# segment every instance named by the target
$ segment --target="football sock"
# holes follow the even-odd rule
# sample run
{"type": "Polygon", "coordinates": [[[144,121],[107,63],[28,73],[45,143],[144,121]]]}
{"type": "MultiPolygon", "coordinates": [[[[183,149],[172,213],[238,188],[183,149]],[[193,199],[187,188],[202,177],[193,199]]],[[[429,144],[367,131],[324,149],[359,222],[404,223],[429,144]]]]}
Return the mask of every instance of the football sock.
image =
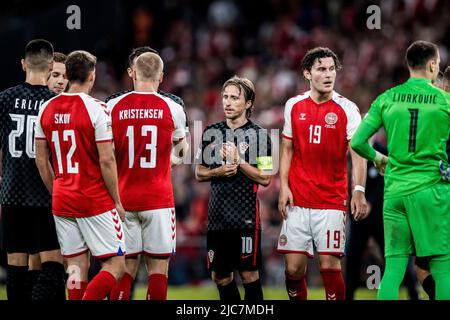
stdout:
{"type": "Polygon", "coordinates": [[[36,285],[38,279],[41,272],[41,270],[28,270],[27,275],[27,280],[26,284],[27,290],[27,294],[29,298],[28,300],[31,300],[33,287],[36,285]]]}
{"type": "Polygon", "coordinates": [[[435,282],[432,275],[430,273],[423,281],[422,286],[424,290],[427,294],[429,298],[429,300],[435,300],[435,293],[436,287],[435,282]]]}
{"type": "Polygon", "coordinates": [[[239,291],[237,287],[237,285],[234,279],[233,280],[233,281],[226,285],[225,286],[217,285],[217,288],[219,292],[220,300],[223,301],[240,301],[241,299],[239,291]]]}
{"type": "Polygon", "coordinates": [[[42,263],[42,270],[40,274],[36,284],[33,288],[32,293],[32,300],[38,300],[63,301],[66,299],[65,292],[65,274],[64,265],[61,263],[53,261],[50,261],[42,263]]]}
{"type": "Polygon", "coordinates": [[[399,289],[405,273],[409,258],[407,255],[400,255],[398,256],[394,256],[386,257],[386,262],[385,271],[382,279],[380,285],[377,297],[378,300],[398,300],[399,296],[399,289]]]}
{"type": "Polygon", "coordinates": [[[325,289],[326,296],[326,300],[345,300],[345,285],[341,269],[321,269],[320,271],[325,289]]]}
{"type": "Polygon", "coordinates": [[[21,302],[29,300],[29,295],[27,293],[27,280],[28,266],[21,266],[7,265],[7,296],[8,300],[15,301],[21,301],[21,302]]]}
{"type": "Polygon", "coordinates": [[[131,288],[134,281],[133,277],[128,273],[124,273],[120,281],[116,283],[116,284],[113,288],[110,294],[110,300],[130,300],[130,298],[131,288]]]}
{"type": "Polygon", "coordinates": [[[295,300],[307,300],[307,293],[306,276],[304,275],[300,277],[294,277],[286,275],[285,283],[288,294],[290,300],[294,301],[295,300]]]}
{"type": "Polygon", "coordinates": [[[110,292],[117,282],[115,278],[112,274],[107,271],[102,271],[96,275],[88,285],[85,292],[82,300],[103,300],[110,292]]]}
{"type": "Polygon", "coordinates": [[[68,292],[68,300],[82,300],[84,294],[86,290],[88,284],[89,283],[84,281],[80,282],[76,281],[71,283],[67,290],[68,292]]]}
{"type": "Polygon", "coordinates": [[[444,256],[439,256],[435,258],[430,259],[430,267],[432,275],[435,281],[436,286],[436,290],[435,299],[438,300],[450,300],[450,255],[446,255],[444,256]]]}
{"type": "Polygon", "coordinates": [[[155,274],[157,273],[149,275],[148,280],[147,300],[167,300],[167,276],[164,274],[155,274]]]}
{"type": "Polygon", "coordinates": [[[263,299],[263,293],[261,284],[260,279],[256,279],[258,280],[248,283],[243,283],[244,289],[245,289],[245,293],[244,300],[249,301],[262,301],[263,299]]]}

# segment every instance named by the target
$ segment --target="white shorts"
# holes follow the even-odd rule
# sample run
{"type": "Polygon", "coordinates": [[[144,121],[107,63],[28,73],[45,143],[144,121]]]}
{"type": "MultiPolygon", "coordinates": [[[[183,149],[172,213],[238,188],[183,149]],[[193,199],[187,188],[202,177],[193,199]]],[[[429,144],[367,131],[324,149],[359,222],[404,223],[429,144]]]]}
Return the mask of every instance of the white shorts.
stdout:
{"type": "Polygon", "coordinates": [[[101,258],[124,255],[126,250],[122,222],[116,210],[111,210],[96,216],[81,218],[71,218],[58,216],[54,216],[57,234],[63,257],[68,258],[83,254],[89,250],[94,257],[101,258]]]}
{"type": "Polygon", "coordinates": [[[283,221],[278,243],[277,251],[281,253],[298,253],[305,254],[310,258],[314,257],[313,242],[315,246],[318,254],[327,254],[343,256],[345,245],[345,234],[346,212],[339,210],[332,210],[312,209],[295,206],[287,209],[287,219],[283,221]]]}
{"type": "Polygon", "coordinates": [[[176,225],[175,212],[174,208],[165,208],[161,209],[133,212],[127,212],[125,222],[125,235],[127,250],[127,257],[134,256],[144,253],[151,256],[162,257],[169,257],[175,254],[176,248],[176,225]]]}

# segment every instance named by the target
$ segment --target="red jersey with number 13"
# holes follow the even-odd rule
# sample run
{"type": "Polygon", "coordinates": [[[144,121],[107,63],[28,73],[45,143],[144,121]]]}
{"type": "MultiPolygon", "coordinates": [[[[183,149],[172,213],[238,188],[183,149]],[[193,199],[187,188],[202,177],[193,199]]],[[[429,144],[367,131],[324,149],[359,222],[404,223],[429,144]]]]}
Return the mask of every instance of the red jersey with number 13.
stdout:
{"type": "Polygon", "coordinates": [[[359,125],[361,119],[359,111],[355,104],[335,92],[330,100],[320,104],[313,101],[309,91],[290,99],[286,102],[284,114],[285,121],[282,135],[286,138],[292,140],[294,149],[289,174],[289,185],[293,195],[295,206],[318,209],[331,209],[347,211],[348,190],[347,183],[347,167],[346,160],[348,149],[348,143],[359,125]]]}
{"type": "Polygon", "coordinates": [[[174,207],[174,201],[171,177],[170,156],[172,148],[172,142],[185,138],[186,117],[182,106],[169,99],[157,93],[141,92],[133,91],[107,102],[111,114],[115,150],[118,165],[119,185],[119,190],[123,207],[128,211],[143,211],[174,207]]]}

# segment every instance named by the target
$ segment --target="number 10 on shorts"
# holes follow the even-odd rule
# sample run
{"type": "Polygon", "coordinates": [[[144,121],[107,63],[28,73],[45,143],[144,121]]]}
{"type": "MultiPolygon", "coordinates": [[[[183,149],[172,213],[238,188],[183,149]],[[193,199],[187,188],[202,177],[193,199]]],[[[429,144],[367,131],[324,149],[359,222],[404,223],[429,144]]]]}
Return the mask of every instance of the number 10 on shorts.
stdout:
{"type": "Polygon", "coordinates": [[[250,254],[252,253],[252,249],[253,245],[252,242],[252,238],[250,237],[241,237],[242,245],[242,254],[250,254]]]}

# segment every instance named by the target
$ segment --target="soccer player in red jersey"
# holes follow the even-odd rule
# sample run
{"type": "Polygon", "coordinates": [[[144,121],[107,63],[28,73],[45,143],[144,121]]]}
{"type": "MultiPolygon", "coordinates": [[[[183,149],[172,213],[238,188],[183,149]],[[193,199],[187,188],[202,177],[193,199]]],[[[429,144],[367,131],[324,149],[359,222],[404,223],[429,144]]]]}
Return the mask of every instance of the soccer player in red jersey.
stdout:
{"type": "Polygon", "coordinates": [[[96,58],[86,51],[73,51],[66,59],[67,76],[70,84],[68,93],[62,93],[44,104],[39,113],[36,128],[36,163],[43,181],[52,195],[52,209],[55,219],[58,236],[63,256],[67,259],[68,269],[73,276],[69,277],[68,286],[69,300],[100,300],[105,298],[123,274],[125,267],[125,258],[124,233],[121,220],[125,213],[119,198],[117,171],[112,144],[112,133],[110,115],[105,104],[88,95],[94,83],[96,58]],[[103,262],[102,270],[87,284],[89,262],[88,251],[103,262]],[[53,163],[52,167],[49,161],[50,155],[53,163]]]}
{"type": "Polygon", "coordinates": [[[139,267],[139,256],[144,253],[148,274],[148,283],[147,300],[167,300],[167,280],[169,260],[175,253],[176,240],[174,198],[171,177],[171,154],[174,147],[186,150],[186,118],[182,106],[157,92],[159,84],[163,77],[163,62],[157,54],[148,52],[142,54],[136,59],[133,70],[134,90],[107,102],[111,115],[115,150],[117,158],[119,181],[119,191],[126,211],[125,226],[125,235],[127,250],[126,261],[127,271],[111,294],[112,299],[129,300],[131,287],[139,267]]]}
{"type": "MultiPolygon", "coordinates": [[[[347,168],[346,160],[350,140],[361,120],[359,110],[355,104],[333,90],[337,71],[341,66],[336,54],[327,48],[318,47],[307,52],[302,62],[302,74],[309,82],[311,90],[287,100],[284,113],[285,120],[282,136],[280,167],[281,188],[279,198],[279,211],[283,220],[277,251],[284,254],[287,292],[291,300],[307,300],[306,272],[307,258],[313,258],[313,243],[319,255],[319,263],[327,300],[345,300],[345,284],[342,276],[340,259],[344,255],[346,210],[348,205],[347,168]]],[[[355,186],[351,202],[351,209],[355,221],[366,217],[367,210],[365,197],[366,161],[350,149],[352,161],[355,186]]]]}

